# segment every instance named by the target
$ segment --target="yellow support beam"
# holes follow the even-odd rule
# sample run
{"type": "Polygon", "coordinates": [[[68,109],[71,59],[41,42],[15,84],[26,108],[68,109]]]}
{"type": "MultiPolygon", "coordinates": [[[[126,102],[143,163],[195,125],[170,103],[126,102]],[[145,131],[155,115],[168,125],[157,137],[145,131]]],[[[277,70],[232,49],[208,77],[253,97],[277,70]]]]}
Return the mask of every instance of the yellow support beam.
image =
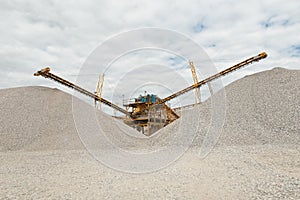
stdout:
{"type": "MultiPolygon", "coordinates": [[[[194,83],[195,84],[197,84],[199,82],[198,79],[195,67],[193,62],[191,61],[189,61],[189,63],[191,70],[194,83]]],[[[196,87],[194,91],[195,91],[195,103],[197,104],[201,102],[201,98],[200,89],[199,87],[196,87]]]]}
{"type": "MultiPolygon", "coordinates": [[[[102,90],[104,82],[104,74],[103,74],[99,75],[99,77],[98,82],[95,94],[96,95],[99,97],[100,100],[102,97],[102,90]]],[[[100,110],[102,110],[101,103],[100,103],[95,100],[95,107],[100,110]]]]}

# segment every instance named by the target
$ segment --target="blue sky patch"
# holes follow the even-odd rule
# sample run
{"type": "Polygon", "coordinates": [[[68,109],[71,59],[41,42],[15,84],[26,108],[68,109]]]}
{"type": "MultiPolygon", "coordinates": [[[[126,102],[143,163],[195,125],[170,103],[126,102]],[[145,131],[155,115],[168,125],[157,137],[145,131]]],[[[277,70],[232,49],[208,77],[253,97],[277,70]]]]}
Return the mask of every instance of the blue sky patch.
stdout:
{"type": "Polygon", "coordinates": [[[288,26],[290,22],[289,19],[283,19],[279,17],[281,16],[272,16],[270,17],[266,20],[262,22],[262,26],[266,28],[267,28],[278,25],[281,26],[288,26]]]}
{"type": "Polygon", "coordinates": [[[194,26],[193,27],[193,31],[197,33],[202,32],[206,27],[203,22],[199,22],[194,26]]]}
{"type": "Polygon", "coordinates": [[[298,45],[292,45],[290,48],[290,52],[292,57],[300,57],[300,44],[298,45]]]}

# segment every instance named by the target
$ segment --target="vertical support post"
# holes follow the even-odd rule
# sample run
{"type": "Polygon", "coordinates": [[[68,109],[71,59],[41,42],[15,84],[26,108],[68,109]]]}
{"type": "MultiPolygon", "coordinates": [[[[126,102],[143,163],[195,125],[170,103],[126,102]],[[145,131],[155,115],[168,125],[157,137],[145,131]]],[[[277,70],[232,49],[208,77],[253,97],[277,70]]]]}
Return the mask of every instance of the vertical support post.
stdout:
{"type": "MultiPolygon", "coordinates": [[[[100,98],[102,97],[102,90],[104,82],[104,74],[100,75],[99,76],[98,82],[95,94],[100,98]]],[[[100,110],[102,110],[101,104],[102,103],[98,102],[98,106],[96,101],[95,99],[95,107],[100,110]]]]}
{"type": "MultiPolygon", "coordinates": [[[[189,61],[189,63],[191,70],[194,83],[195,84],[199,83],[198,82],[198,79],[195,67],[192,61],[189,61]]],[[[194,89],[195,91],[195,102],[196,104],[201,102],[201,99],[200,88],[196,88],[194,89]]]]}

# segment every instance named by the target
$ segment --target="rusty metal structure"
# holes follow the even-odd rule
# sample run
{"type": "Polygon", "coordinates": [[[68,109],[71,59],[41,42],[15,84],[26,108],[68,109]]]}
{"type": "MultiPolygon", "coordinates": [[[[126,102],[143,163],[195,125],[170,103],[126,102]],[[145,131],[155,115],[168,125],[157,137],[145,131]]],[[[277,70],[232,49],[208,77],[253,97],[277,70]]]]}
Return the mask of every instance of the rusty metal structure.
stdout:
{"type": "Polygon", "coordinates": [[[95,102],[100,102],[124,114],[125,115],[124,122],[130,126],[140,131],[144,134],[149,136],[161,128],[171,123],[180,117],[175,111],[184,108],[184,107],[189,108],[195,105],[201,104],[200,102],[195,104],[173,109],[169,107],[166,103],[171,100],[194,89],[198,89],[202,86],[209,83],[214,80],[254,62],[258,62],[258,61],[267,57],[267,53],[263,52],[256,56],[252,57],[241,62],[216,74],[205,79],[199,82],[194,80],[194,84],[164,98],[159,98],[158,96],[151,94],[145,94],[144,96],[140,96],[127,103],[124,102],[123,105],[125,109],[101,97],[97,91],[93,93],[62,78],[51,73],[49,67],[45,68],[34,73],[34,76],[42,76],[45,78],[53,80],[57,82],[73,89],[79,92],[92,98],[95,102]]]}
{"type": "Polygon", "coordinates": [[[131,99],[127,102],[123,102],[123,106],[125,106],[127,111],[130,109],[131,119],[127,118],[125,119],[125,123],[130,126],[135,128],[140,131],[144,134],[148,136],[152,134],[161,128],[174,121],[179,118],[179,115],[165,103],[158,104],[161,99],[155,95],[151,94],[146,94],[143,96],[141,95],[137,98],[131,99]]]}

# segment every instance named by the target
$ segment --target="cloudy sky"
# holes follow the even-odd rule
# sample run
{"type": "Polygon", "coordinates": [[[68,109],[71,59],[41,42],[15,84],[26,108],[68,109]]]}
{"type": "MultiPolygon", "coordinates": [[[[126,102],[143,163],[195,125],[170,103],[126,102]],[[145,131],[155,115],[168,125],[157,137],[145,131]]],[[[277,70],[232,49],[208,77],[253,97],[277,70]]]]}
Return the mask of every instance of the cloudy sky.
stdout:
{"type": "MultiPolygon", "coordinates": [[[[18,0],[0,0],[1,29],[0,36],[0,88],[6,88],[33,85],[40,85],[65,89],[53,82],[32,76],[35,71],[49,65],[55,73],[71,81],[75,82],[81,67],[90,54],[102,43],[113,36],[123,32],[146,27],[154,27],[172,30],[182,33],[196,42],[202,47],[219,71],[261,52],[266,51],[270,57],[250,67],[235,72],[222,79],[225,85],[246,75],[277,67],[283,67],[291,69],[300,69],[299,61],[300,55],[300,2],[296,0],[255,0],[251,1],[235,0],[214,0],[210,1],[194,0],[160,0],[149,1],[133,0],[115,1],[109,0],[92,1],[46,0],[42,1],[18,0]]],[[[145,57],[151,59],[155,57],[165,59],[164,53],[143,52],[138,56],[133,56],[118,60],[120,65],[145,65],[150,62],[144,62],[145,57]]],[[[107,71],[104,92],[107,98],[111,97],[110,89],[115,87],[122,73],[122,68],[116,66],[115,70],[107,71]]],[[[170,55],[165,64],[172,62],[189,84],[192,80],[188,65],[189,64],[170,55]]],[[[96,87],[98,71],[90,74],[93,83],[96,87]]],[[[165,63],[158,60],[154,63],[165,63]]]]}

